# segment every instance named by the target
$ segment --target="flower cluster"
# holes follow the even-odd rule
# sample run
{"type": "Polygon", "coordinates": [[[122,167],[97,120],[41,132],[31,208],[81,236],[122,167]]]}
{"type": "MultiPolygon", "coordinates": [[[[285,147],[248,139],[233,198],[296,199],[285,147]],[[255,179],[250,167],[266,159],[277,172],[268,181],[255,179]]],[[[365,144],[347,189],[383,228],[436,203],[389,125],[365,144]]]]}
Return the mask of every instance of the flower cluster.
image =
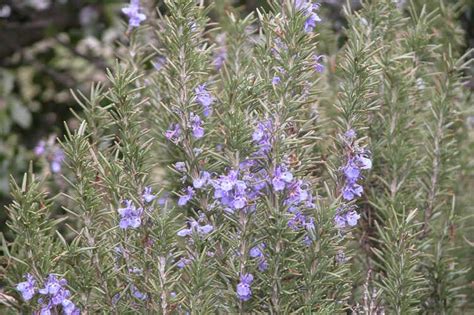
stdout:
{"type": "MultiPolygon", "coordinates": [[[[345,184],[342,191],[343,197],[345,200],[349,201],[353,199],[362,195],[363,190],[362,186],[357,183],[361,176],[361,170],[371,169],[372,164],[370,159],[367,155],[367,152],[363,149],[361,149],[356,146],[351,146],[351,154],[347,161],[346,165],[343,167],[343,171],[345,178],[345,184]]],[[[347,139],[351,140],[355,137],[355,133],[353,130],[349,130],[345,136],[347,139]]]]}
{"type": "Polygon", "coordinates": [[[124,202],[125,206],[124,208],[120,208],[119,207],[118,212],[121,217],[119,225],[122,229],[134,228],[138,228],[141,224],[142,220],[141,216],[143,212],[143,208],[140,207],[138,208],[134,205],[132,200],[125,200],[124,202]]]}
{"type": "Polygon", "coordinates": [[[285,166],[281,165],[276,167],[273,175],[272,182],[273,187],[275,191],[281,191],[283,190],[291,184],[293,180],[293,175],[291,172],[287,171],[285,166]]]}
{"type": "Polygon", "coordinates": [[[240,281],[237,286],[236,290],[238,298],[243,301],[247,301],[251,298],[252,294],[252,292],[250,286],[253,281],[253,275],[248,273],[244,274],[240,274],[240,281]]]}
{"type": "MultiPolygon", "coordinates": [[[[172,123],[166,131],[164,136],[173,143],[178,144],[182,139],[182,127],[191,130],[192,135],[195,139],[199,139],[203,137],[205,133],[203,126],[203,122],[200,115],[190,111],[186,125],[182,126],[178,123],[172,123]]],[[[214,101],[214,99],[210,92],[206,90],[206,86],[207,85],[203,84],[198,86],[195,90],[196,97],[196,101],[203,109],[203,113],[206,118],[212,114],[212,104],[214,101]]]]}
{"type": "Polygon", "coordinates": [[[217,202],[224,207],[225,212],[233,213],[236,210],[242,210],[252,211],[255,207],[250,205],[260,196],[260,192],[266,185],[264,181],[260,176],[263,172],[258,172],[254,173],[250,171],[250,166],[253,163],[241,163],[241,166],[239,170],[231,170],[225,175],[221,175],[216,179],[211,182],[214,188],[214,197],[217,202]]]}
{"type": "MultiPolygon", "coordinates": [[[[58,280],[55,275],[50,274],[44,284],[44,288],[39,289],[37,292],[43,296],[38,299],[38,302],[41,306],[40,314],[45,315],[53,314],[51,311],[61,304],[63,314],[70,315],[80,314],[80,310],[75,305],[69,298],[71,294],[69,290],[65,288],[68,282],[64,279],[58,280]]],[[[31,274],[25,274],[26,281],[18,284],[16,288],[22,295],[25,301],[32,299],[36,291],[36,281],[31,274]]]]}
{"type": "Polygon", "coordinates": [[[139,26],[141,22],[142,22],[146,19],[146,15],[142,13],[140,13],[140,5],[139,0],[131,0],[129,6],[124,8],[122,8],[122,12],[129,18],[129,23],[130,27],[134,28],[139,26]]]}
{"type": "Polygon", "coordinates": [[[295,8],[303,14],[306,18],[305,25],[304,23],[304,28],[305,32],[310,33],[308,32],[313,32],[315,27],[316,27],[316,24],[322,21],[316,11],[318,11],[320,6],[318,3],[313,3],[312,1],[304,0],[296,0],[295,3],[295,8]]]}
{"type": "MultiPolygon", "coordinates": [[[[344,176],[344,185],[342,189],[342,196],[346,201],[350,201],[362,195],[363,191],[363,187],[358,182],[362,177],[362,170],[366,170],[372,168],[372,162],[368,155],[368,152],[364,149],[358,147],[354,140],[357,135],[353,129],[349,129],[344,135],[343,138],[348,147],[349,156],[345,165],[342,169],[344,176]]],[[[347,227],[352,227],[356,225],[360,217],[356,210],[356,206],[343,205],[336,210],[336,215],[334,219],[336,227],[340,229],[347,227]]]]}
{"type": "MultiPolygon", "coordinates": [[[[117,210],[121,218],[119,224],[120,228],[124,229],[133,228],[137,228],[141,225],[142,221],[142,215],[145,210],[141,207],[137,208],[134,204],[132,200],[124,200],[125,208],[120,208],[117,210]]],[[[152,192],[151,187],[145,187],[144,191],[142,195],[142,199],[145,204],[149,204],[157,197],[152,192]]]]}
{"type": "Polygon", "coordinates": [[[359,219],[360,219],[360,215],[357,213],[356,208],[355,206],[341,206],[336,210],[335,223],[335,224],[338,229],[342,229],[346,227],[352,227],[356,226],[359,219]]]}

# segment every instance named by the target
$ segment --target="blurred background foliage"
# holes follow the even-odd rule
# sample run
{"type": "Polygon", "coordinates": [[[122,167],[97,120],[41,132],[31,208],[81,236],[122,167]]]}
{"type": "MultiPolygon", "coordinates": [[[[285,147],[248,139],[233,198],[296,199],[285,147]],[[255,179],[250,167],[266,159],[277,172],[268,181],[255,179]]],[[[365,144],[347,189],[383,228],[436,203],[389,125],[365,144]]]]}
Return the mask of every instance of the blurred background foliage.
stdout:
{"type": "MultiPolygon", "coordinates": [[[[92,82],[105,81],[105,69],[113,64],[115,57],[127,53],[121,46],[128,41],[126,24],[120,12],[126,1],[110,0],[95,1],[91,0],[0,0],[0,232],[5,232],[5,213],[3,208],[9,201],[9,183],[11,176],[18,180],[27,169],[31,161],[36,172],[47,176],[47,188],[53,192],[60,192],[63,181],[60,175],[51,173],[48,158],[35,156],[34,149],[42,139],[52,144],[55,137],[62,137],[66,124],[71,130],[78,126],[73,111],[80,115],[80,109],[69,90],[79,90],[87,94],[92,82]]],[[[474,45],[474,0],[446,0],[439,9],[444,12],[439,20],[440,39],[451,42],[459,57],[474,45]]],[[[326,55],[329,71],[335,73],[336,61],[335,54],[346,41],[343,30],[346,23],[342,8],[348,2],[355,11],[360,7],[359,1],[333,0],[321,1],[325,24],[321,24],[319,52],[326,55]]],[[[469,104],[465,118],[465,134],[459,135],[463,140],[462,177],[459,182],[458,204],[467,218],[465,224],[471,227],[473,222],[474,186],[474,106],[471,98],[465,101],[469,104]]],[[[229,11],[245,15],[264,5],[266,1],[256,0],[238,1],[216,0],[210,18],[217,21],[229,11]]],[[[474,240],[467,235],[473,231],[468,229],[459,238],[461,250],[468,261],[474,259],[473,246],[465,246],[474,240]]],[[[141,4],[151,13],[154,7],[163,8],[161,1],[142,0],[141,4]]],[[[424,5],[438,7],[440,0],[413,0],[419,9],[424,5]]],[[[466,83],[466,89],[474,90],[471,67],[470,81],[466,83]]],[[[469,279],[474,289],[474,273],[471,269],[469,279]]],[[[399,0],[399,5],[406,5],[408,1],[399,0]]]]}

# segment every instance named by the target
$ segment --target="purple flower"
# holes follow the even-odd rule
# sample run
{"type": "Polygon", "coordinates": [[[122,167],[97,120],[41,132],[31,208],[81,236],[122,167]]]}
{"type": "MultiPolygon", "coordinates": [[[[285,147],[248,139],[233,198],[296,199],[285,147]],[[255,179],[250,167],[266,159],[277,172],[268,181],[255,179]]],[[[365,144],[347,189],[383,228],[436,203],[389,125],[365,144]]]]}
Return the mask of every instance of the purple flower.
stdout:
{"type": "Polygon", "coordinates": [[[356,132],[352,129],[347,130],[342,138],[346,141],[346,144],[353,153],[348,159],[346,165],[342,168],[345,178],[345,183],[342,189],[342,196],[344,199],[349,201],[361,196],[363,192],[363,187],[356,182],[361,178],[361,170],[370,169],[372,166],[372,161],[368,156],[368,152],[364,149],[359,148],[356,144],[353,143],[353,140],[356,136],[356,132]]]}
{"type": "Polygon", "coordinates": [[[281,78],[278,76],[274,76],[272,80],[272,84],[275,85],[279,84],[281,82],[281,78]]]}
{"type": "Polygon", "coordinates": [[[286,171],[284,166],[277,166],[275,170],[274,176],[272,179],[272,183],[275,190],[276,191],[280,191],[285,189],[285,185],[291,183],[293,179],[293,176],[291,172],[287,171],[286,171]]]}
{"type": "Polygon", "coordinates": [[[249,253],[250,257],[257,259],[258,263],[258,267],[259,271],[265,271],[268,267],[268,263],[263,253],[263,249],[267,246],[263,243],[260,244],[250,249],[249,253]]]}
{"type": "Polygon", "coordinates": [[[146,293],[143,293],[138,290],[135,285],[131,285],[130,290],[131,288],[132,295],[136,298],[142,300],[146,300],[148,296],[146,293]]]}
{"type": "Polygon", "coordinates": [[[46,295],[49,299],[47,303],[43,298],[39,299],[38,301],[42,306],[40,314],[50,314],[50,310],[56,305],[62,304],[64,314],[80,314],[80,310],[75,306],[73,302],[68,299],[70,295],[70,291],[65,288],[68,282],[64,279],[58,280],[55,275],[50,274],[45,282],[44,288],[40,289],[38,292],[43,295],[46,295]]]}
{"type": "Polygon", "coordinates": [[[204,108],[204,116],[207,117],[212,113],[212,108],[211,106],[214,100],[212,96],[206,89],[206,86],[207,85],[203,84],[198,86],[195,90],[197,102],[204,108]]]}
{"type": "Polygon", "coordinates": [[[251,298],[252,292],[250,286],[253,281],[253,276],[254,275],[246,273],[248,274],[242,274],[240,277],[240,282],[237,286],[236,291],[237,291],[237,295],[241,301],[247,301],[251,298]]]}
{"type": "Polygon", "coordinates": [[[334,219],[335,224],[338,229],[343,229],[347,226],[353,227],[357,225],[359,218],[360,220],[360,216],[357,212],[355,206],[344,206],[342,207],[337,209],[336,211],[336,215],[334,219]]]}
{"type": "Polygon", "coordinates": [[[60,172],[62,167],[62,163],[65,157],[64,152],[62,149],[58,148],[56,148],[53,154],[52,159],[50,164],[51,168],[51,171],[54,173],[58,173],[60,172]]]}
{"type": "Polygon", "coordinates": [[[311,12],[309,16],[305,22],[304,27],[305,32],[309,33],[314,31],[314,27],[315,28],[317,23],[322,21],[318,14],[314,12],[311,12]]]}
{"type": "Polygon", "coordinates": [[[288,222],[288,228],[289,226],[292,230],[296,230],[295,231],[299,229],[302,222],[304,222],[305,218],[305,216],[299,212],[295,212],[293,216],[288,222]]]}
{"type": "Polygon", "coordinates": [[[268,263],[265,257],[261,257],[258,261],[258,270],[262,272],[268,269],[268,263]]]}
{"type": "Polygon", "coordinates": [[[152,194],[151,191],[151,187],[148,186],[146,187],[145,188],[142,196],[145,201],[145,202],[149,203],[153,201],[156,197],[156,195],[152,194]]]}
{"type": "Polygon", "coordinates": [[[303,239],[303,243],[307,246],[310,246],[312,243],[313,242],[311,238],[309,237],[311,236],[305,235],[303,239]]]}
{"type": "Polygon", "coordinates": [[[175,169],[180,172],[185,172],[186,170],[186,166],[185,162],[176,162],[174,165],[175,169]]]}
{"type": "Polygon", "coordinates": [[[125,208],[120,208],[119,207],[118,212],[121,217],[120,223],[119,224],[120,228],[124,229],[133,228],[138,228],[141,224],[141,217],[143,210],[142,208],[136,208],[132,201],[130,200],[126,200],[124,201],[125,205],[125,208]]]}
{"type": "Polygon", "coordinates": [[[354,182],[348,182],[343,188],[343,198],[348,201],[352,200],[356,197],[361,197],[363,190],[362,186],[354,182]]]}
{"type": "Polygon", "coordinates": [[[232,213],[236,210],[245,209],[250,211],[249,203],[257,197],[259,188],[254,174],[247,173],[239,180],[239,171],[231,169],[227,175],[221,175],[216,179],[211,182],[214,188],[214,197],[224,208],[226,212],[232,213]]]}
{"type": "Polygon", "coordinates": [[[352,226],[356,226],[359,219],[360,219],[360,215],[354,210],[352,210],[347,213],[345,218],[348,225],[354,227],[352,226]]]}
{"type": "Polygon", "coordinates": [[[27,280],[24,282],[18,283],[16,287],[17,290],[21,293],[24,300],[27,301],[31,299],[34,296],[36,288],[35,287],[36,281],[32,275],[28,273],[23,277],[27,280]]]}
{"type": "Polygon", "coordinates": [[[319,4],[317,3],[313,3],[312,1],[304,0],[296,0],[295,2],[295,6],[296,10],[300,11],[306,18],[305,25],[304,23],[304,28],[305,32],[312,32],[316,26],[317,23],[322,21],[318,14],[315,11],[319,10],[319,4]]]}
{"type": "Polygon", "coordinates": [[[334,220],[335,222],[335,224],[338,229],[343,229],[346,225],[346,221],[344,217],[338,214],[339,215],[336,215],[334,220]]]}
{"type": "Polygon", "coordinates": [[[64,299],[61,303],[62,304],[63,312],[66,315],[73,315],[80,314],[80,310],[76,307],[74,303],[68,299],[64,299]]]}
{"type": "Polygon", "coordinates": [[[301,180],[295,180],[287,185],[287,197],[284,203],[289,206],[298,206],[303,203],[307,207],[314,207],[314,204],[312,202],[312,197],[309,191],[309,187],[306,183],[301,180]]]}
{"type": "Polygon", "coordinates": [[[165,137],[169,140],[173,142],[177,142],[178,141],[181,134],[181,130],[180,125],[176,123],[177,124],[171,124],[169,128],[165,133],[165,137]]]}
{"type": "Polygon", "coordinates": [[[46,150],[46,142],[44,140],[40,140],[42,141],[39,141],[37,145],[36,145],[34,149],[34,153],[36,156],[40,156],[44,154],[46,150]]]}
{"type": "Polygon", "coordinates": [[[208,224],[204,225],[200,225],[195,219],[188,221],[189,228],[186,228],[181,230],[177,232],[177,235],[183,237],[187,236],[191,236],[192,234],[196,233],[200,236],[203,236],[208,234],[213,231],[213,226],[208,224]]]}
{"type": "Polygon", "coordinates": [[[256,246],[252,248],[251,248],[249,252],[250,257],[255,258],[263,256],[263,254],[260,248],[260,246],[256,246]]]}
{"type": "Polygon", "coordinates": [[[158,71],[162,69],[166,63],[167,60],[166,57],[162,56],[155,58],[153,62],[152,60],[152,64],[157,71],[158,69],[158,71]]]}
{"type": "Polygon", "coordinates": [[[273,142],[273,134],[274,128],[273,124],[271,120],[265,120],[267,121],[257,122],[257,126],[252,135],[253,142],[258,145],[258,149],[257,154],[264,154],[268,153],[271,149],[273,142]]]}
{"type": "Polygon", "coordinates": [[[190,126],[192,130],[193,136],[197,139],[202,138],[204,135],[204,128],[203,130],[201,118],[197,115],[193,113],[190,113],[190,126]]]}
{"type": "Polygon", "coordinates": [[[51,295],[53,296],[58,294],[68,282],[64,279],[62,279],[58,281],[55,275],[50,274],[47,279],[45,283],[45,287],[39,290],[39,293],[45,295],[51,295]]]}
{"type": "Polygon", "coordinates": [[[184,267],[192,262],[191,260],[183,257],[178,261],[177,266],[179,269],[183,269],[184,267]]]}
{"type": "Polygon", "coordinates": [[[138,27],[142,21],[143,22],[146,18],[146,15],[142,13],[139,13],[139,8],[140,10],[139,4],[139,0],[131,0],[130,4],[128,7],[122,8],[122,12],[129,18],[129,23],[130,27],[138,27]]]}
{"type": "Polygon", "coordinates": [[[354,129],[350,129],[348,130],[344,133],[344,137],[349,140],[350,140],[354,139],[357,135],[355,130],[354,129]]]}
{"type": "Polygon", "coordinates": [[[312,5],[311,1],[305,0],[295,0],[295,6],[296,10],[302,11],[304,12],[308,12],[312,9],[312,5]]]}
{"type": "Polygon", "coordinates": [[[180,206],[184,206],[185,205],[191,200],[195,193],[192,187],[190,186],[188,186],[185,191],[185,194],[181,196],[180,197],[178,201],[178,205],[180,206]]]}
{"type": "Polygon", "coordinates": [[[241,196],[237,196],[232,202],[232,204],[233,208],[237,209],[241,209],[245,207],[246,205],[246,200],[245,198],[241,196]]]}
{"type": "Polygon", "coordinates": [[[319,61],[325,56],[321,55],[314,55],[314,67],[315,71],[319,72],[320,73],[324,72],[325,68],[323,64],[319,61]]]}
{"type": "Polygon", "coordinates": [[[202,171],[199,176],[199,177],[193,180],[193,187],[197,189],[204,187],[209,181],[210,177],[210,173],[206,171],[202,171]]]}
{"type": "MultiPolygon", "coordinates": [[[[42,305],[44,306],[42,307],[39,314],[42,315],[51,315],[51,311],[50,311],[53,307],[54,306],[50,303],[46,305],[42,305]]],[[[41,301],[40,303],[42,303],[41,301]]]]}
{"type": "Polygon", "coordinates": [[[119,293],[115,294],[112,298],[112,304],[115,305],[117,304],[121,297],[119,293]]]}
{"type": "Polygon", "coordinates": [[[358,180],[360,175],[360,168],[355,164],[353,160],[350,160],[346,165],[343,170],[347,181],[352,182],[354,182],[358,180]]]}

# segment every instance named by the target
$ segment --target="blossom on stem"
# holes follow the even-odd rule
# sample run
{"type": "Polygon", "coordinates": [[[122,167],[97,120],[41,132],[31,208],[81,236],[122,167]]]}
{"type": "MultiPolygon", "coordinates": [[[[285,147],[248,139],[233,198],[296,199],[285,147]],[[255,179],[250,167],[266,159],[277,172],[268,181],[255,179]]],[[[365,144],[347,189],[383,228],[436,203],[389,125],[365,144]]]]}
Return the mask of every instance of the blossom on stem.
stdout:
{"type": "Polygon", "coordinates": [[[285,166],[277,166],[275,170],[274,175],[272,179],[272,184],[275,191],[279,191],[284,190],[286,185],[291,183],[293,179],[293,176],[291,172],[287,171],[285,166]]]}
{"type": "Polygon", "coordinates": [[[124,200],[125,206],[126,207],[122,208],[118,208],[118,212],[121,217],[120,223],[119,224],[120,228],[124,229],[133,228],[137,228],[141,225],[141,221],[142,221],[141,217],[143,210],[142,208],[136,208],[132,201],[130,200],[124,200]]]}
{"type": "Polygon", "coordinates": [[[187,204],[192,198],[193,197],[195,192],[193,188],[190,186],[189,186],[185,189],[184,193],[185,194],[179,197],[178,204],[179,206],[183,206],[187,204]]]}
{"type": "Polygon", "coordinates": [[[122,8],[122,12],[129,18],[129,23],[130,27],[134,28],[139,26],[141,22],[142,22],[146,19],[146,15],[142,13],[139,12],[140,10],[139,0],[131,0],[129,6],[124,8],[122,8]]]}
{"type": "Polygon", "coordinates": [[[250,249],[249,253],[250,257],[257,259],[258,263],[258,267],[259,271],[264,271],[269,268],[268,267],[268,263],[265,256],[262,250],[266,247],[265,243],[262,243],[250,249]]]}
{"type": "Polygon", "coordinates": [[[189,228],[181,229],[183,230],[178,231],[177,235],[182,237],[189,236],[196,234],[200,236],[203,236],[213,231],[213,226],[209,224],[204,225],[200,225],[198,221],[197,221],[193,219],[188,221],[189,228]]]}
{"type": "Polygon", "coordinates": [[[179,172],[185,172],[186,170],[186,166],[185,162],[176,162],[174,165],[175,169],[179,172]]]}
{"type": "Polygon", "coordinates": [[[27,280],[24,282],[18,283],[16,287],[17,290],[21,293],[24,300],[27,301],[31,299],[34,296],[36,288],[35,285],[36,285],[36,281],[32,275],[28,273],[23,276],[27,280]]]}
{"type": "Polygon", "coordinates": [[[62,305],[64,314],[78,314],[80,313],[79,309],[75,306],[73,302],[68,299],[70,295],[70,291],[65,288],[67,281],[63,279],[58,280],[55,275],[50,274],[45,282],[44,287],[38,291],[40,294],[45,295],[45,299],[42,298],[37,301],[42,305],[41,314],[50,314],[51,309],[57,305],[62,305]]]}
{"type": "Polygon", "coordinates": [[[240,274],[240,281],[237,286],[236,290],[238,298],[243,301],[247,301],[251,298],[252,294],[252,292],[250,286],[253,281],[253,275],[248,273],[244,274],[240,274]]]}
{"type": "Polygon", "coordinates": [[[178,142],[179,139],[181,134],[181,130],[180,125],[176,123],[177,124],[171,124],[169,128],[165,133],[165,137],[169,140],[173,142],[178,142]]]}
{"type": "Polygon", "coordinates": [[[313,66],[315,71],[320,73],[324,72],[325,68],[325,66],[321,63],[321,59],[325,58],[324,57],[323,55],[315,55],[313,56],[314,62],[313,66]]]}
{"type": "Polygon", "coordinates": [[[312,1],[304,0],[296,0],[295,3],[295,8],[303,14],[306,18],[304,26],[304,31],[308,33],[313,31],[316,26],[317,23],[322,21],[318,14],[315,12],[319,10],[320,5],[317,3],[313,3],[312,1]]]}
{"type": "Polygon", "coordinates": [[[205,84],[201,84],[195,89],[196,97],[197,102],[202,106],[204,110],[203,112],[205,117],[208,117],[212,112],[212,104],[214,101],[214,99],[209,91],[207,91],[206,86],[205,84]]]}
{"type": "Polygon", "coordinates": [[[152,188],[148,186],[147,187],[146,186],[142,195],[142,199],[143,198],[145,202],[149,203],[153,201],[156,197],[156,195],[151,193],[152,188]]]}
{"type": "Polygon", "coordinates": [[[339,207],[336,211],[336,214],[334,220],[335,224],[338,229],[343,229],[347,227],[353,227],[357,225],[358,221],[360,218],[360,216],[356,210],[356,206],[341,206],[343,207],[339,207]]]}
{"type": "Polygon", "coordinates": [[[205,187],[208,183],[210,179],[210,173],[206,171],[201,171],[199,177],[193,180],[193,187],[197,189],[199,189],[205,187]]]}
{"type": "Polygon", "coordinates": [[[197,139],[202,138],[204,135],[204,129],[202,126],[202,121],[198,114],[190,113],[190,126],[192,130],[193,136],[197,139]]]}

